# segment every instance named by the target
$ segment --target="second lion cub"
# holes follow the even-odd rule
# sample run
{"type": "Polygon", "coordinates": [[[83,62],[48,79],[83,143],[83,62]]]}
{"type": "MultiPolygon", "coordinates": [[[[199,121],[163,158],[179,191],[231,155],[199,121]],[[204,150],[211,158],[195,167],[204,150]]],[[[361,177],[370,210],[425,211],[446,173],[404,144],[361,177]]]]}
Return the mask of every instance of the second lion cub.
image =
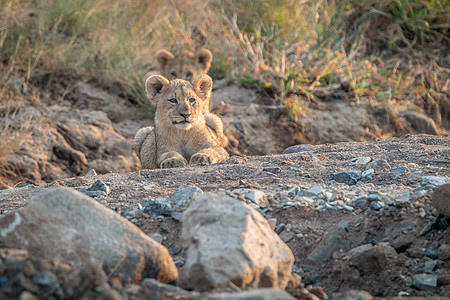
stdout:
{"type": "Polygon", "coordinates": [[[183,167],[188,165],[211,164],[226,160],[230,157],[224,148],[227,140],[223,133],[223,124],[218,116],[203,111],[203,105],[210,96],[212,88],[212,79],[207,75],[200,75],[191,82],[180,79],[168,80],[164,77],[159,75],[153,75],[146,80],[145,85],[147,96],[156,108],[154,127],[143,127],[136,133],[133,143],[133,148],[140,160],[143,168],[164,168],[183,167]]]}

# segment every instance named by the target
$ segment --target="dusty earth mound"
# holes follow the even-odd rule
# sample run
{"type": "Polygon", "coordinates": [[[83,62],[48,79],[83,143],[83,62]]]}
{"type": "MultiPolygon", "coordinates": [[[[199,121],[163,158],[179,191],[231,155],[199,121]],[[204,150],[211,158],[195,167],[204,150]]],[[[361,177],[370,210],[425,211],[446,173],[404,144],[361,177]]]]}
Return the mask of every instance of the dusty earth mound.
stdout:
{"type": "MultiPolygon", "coordinates": [[[[82,81],[60,75],[35,77],[25,90],[18,88],[29,101],[22,102],[12,99],[12,105],[0,108],[0,124],[16,129],[25,128],[29,133],[20,145],[0,161],[5,169],[9,169],[9,179],[3,180],[4,184],[12,186],[19,181],[36,184],[40,184],[74,176],[84,175],[91,168],[102,174],[109,172],[127,172],[139,169],[139,163],[130,146],[132,138],[140,127],[152,125],[153,113],[150,104],[132,105],[115,86],[105,86],[96,80],[82,81]],[[13,109],[14,113],[5,113],[13,109]]],[[[385,104],[363,101],[359,104],[352,103],[343,91],[338,90],[340,97],[325,95],[322,102],[316,103],[306,101],[303,105],[303,114],[299,115],[297,121],[289,120],[282,106],[276,104],[274,99],[225,80],[214,80],[212,98],[213,112],[222,117],[226,134],[229,139],[228,153],[236,155],[263,155],[280,153],[288,146],[306,143],[314,144],[383,139],[411,133],[448,134],[448,114],[450,106],[450,98],[426,99],[420,103],[385,104]]]]}
{"type": "MultiPolygon", "coordinates": [[[[104,206],[122,215],[146,234],[166,247],[180,273],[189,259],[184,245],[180,238],[182,213],[206,192],[212,192],[221,197],[231,197],[257,210],[267,221],[282,241],[287,244],[295,258],[287,291],[299,299],[324,299],[326,294],[333,299],[349,299],[349,295],[370,300],[372,296],[383,297],[414,296],[418,299],[443,299],[450,294],[450,233],[448,216],[442,215],[449,201],[440,196],[447,194],[450,181],[450,138],[430,135],[412,135],[383,141],[337,143],[332,145],[302,146],[289,149],[290,154],[248,157],[233,157],[225,162],[210,166],[179,169],[151,170],[83,176],[57,181],[44,185],[2,190],[0,197],[1,214],[10,214],[25,206],[32,195],[56,187],[69,187],[85,193],[104,206]]],[[[26,268],[30,259],[11,254],[1,254],[0,282],[7,290],[0,288],[0,293],[43,295],[45,287],[76,295],[112,295],[116,298],[141,299],[153,295],[164,297],[219,299],[233,299],[232,295],[192,292],[173,286],[160,284],[151,279],[144,279],[139,285],[124,285],[94,265],[84,271],[33,260],[34,271],[26,268]],[[85,284],[83,294],[69,283],[87,272],[97,279],[85,284]]],[[[236,292],[236,286],[229,286],[220,292],[236,292]]],[[[278,291],[256,290],[262,293],[278,293],[278,291]]],[[[223,226],[231,226],[231,222],[223,222],[223,226]]],[[[257,297],[253,294],[244,299],[252,299],[257,297]]]]}

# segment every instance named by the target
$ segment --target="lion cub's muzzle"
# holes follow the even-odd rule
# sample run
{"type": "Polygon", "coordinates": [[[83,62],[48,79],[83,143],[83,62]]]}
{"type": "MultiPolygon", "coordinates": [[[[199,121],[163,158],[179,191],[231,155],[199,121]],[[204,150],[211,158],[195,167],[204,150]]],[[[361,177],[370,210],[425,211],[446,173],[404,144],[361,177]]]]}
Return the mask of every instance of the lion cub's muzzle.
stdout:
{"type": "Polygon", "coordinates": [[[191,127],[193,119],[190,113],[179,113],[179,114],[181,118],[176,120],[172,120],[172,124],[176,126],[178,128],[187,128],[191,127]]]}

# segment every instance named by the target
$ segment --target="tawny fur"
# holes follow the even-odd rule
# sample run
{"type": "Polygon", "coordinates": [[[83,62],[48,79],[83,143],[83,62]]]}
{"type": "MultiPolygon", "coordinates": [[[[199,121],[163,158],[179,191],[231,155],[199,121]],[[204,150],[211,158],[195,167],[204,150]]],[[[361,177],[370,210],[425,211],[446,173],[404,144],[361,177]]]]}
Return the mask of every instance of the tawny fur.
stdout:
{"type": "MultiPolygon", "coordinates": [[[[207,74],[212,62],[212,53],[207,49],[202,49],[194,53],[184,50],[178,55],[174,55],[169,51],[161,48],[156,55],[161,71],[161,75],[170,80],[175,79],[182,79],[190,81],[202,74],[207,74]]],[[[210,96],[205,100],[204,111],[206,112],[210,112],[210,96]]]]}
{"type": "Polygon", "coordinates": [[[155,120],[155,127],[143,127],[136,133],[133,143],[133,148],[140,160],[142,167],[147,169],[160,168],[183,167],[188,165],[211,164],[226,160],[229,156],[225,149],[227,140],[223,133],[223,125],[221,119],[214,114],[202,112],[205,101],[210,96],[212,88],[212,79],[207,75],[202,75],[196,78],[191,82],[180,79],[169,80],[159,75],[153,75],[146,80],[145,87],[148,97],[156,107],[155,120]]]}

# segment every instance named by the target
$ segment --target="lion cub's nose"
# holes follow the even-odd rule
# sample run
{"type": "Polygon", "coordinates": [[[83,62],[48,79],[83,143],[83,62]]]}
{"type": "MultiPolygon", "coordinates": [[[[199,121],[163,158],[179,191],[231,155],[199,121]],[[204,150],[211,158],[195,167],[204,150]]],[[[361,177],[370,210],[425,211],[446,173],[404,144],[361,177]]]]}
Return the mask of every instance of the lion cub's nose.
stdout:
{"type": "Polygon", "coordinates": [[[191,116],[191,114],[189,113],[180,113],[180,115],[186,119],[187,118],[191,116]]]}

